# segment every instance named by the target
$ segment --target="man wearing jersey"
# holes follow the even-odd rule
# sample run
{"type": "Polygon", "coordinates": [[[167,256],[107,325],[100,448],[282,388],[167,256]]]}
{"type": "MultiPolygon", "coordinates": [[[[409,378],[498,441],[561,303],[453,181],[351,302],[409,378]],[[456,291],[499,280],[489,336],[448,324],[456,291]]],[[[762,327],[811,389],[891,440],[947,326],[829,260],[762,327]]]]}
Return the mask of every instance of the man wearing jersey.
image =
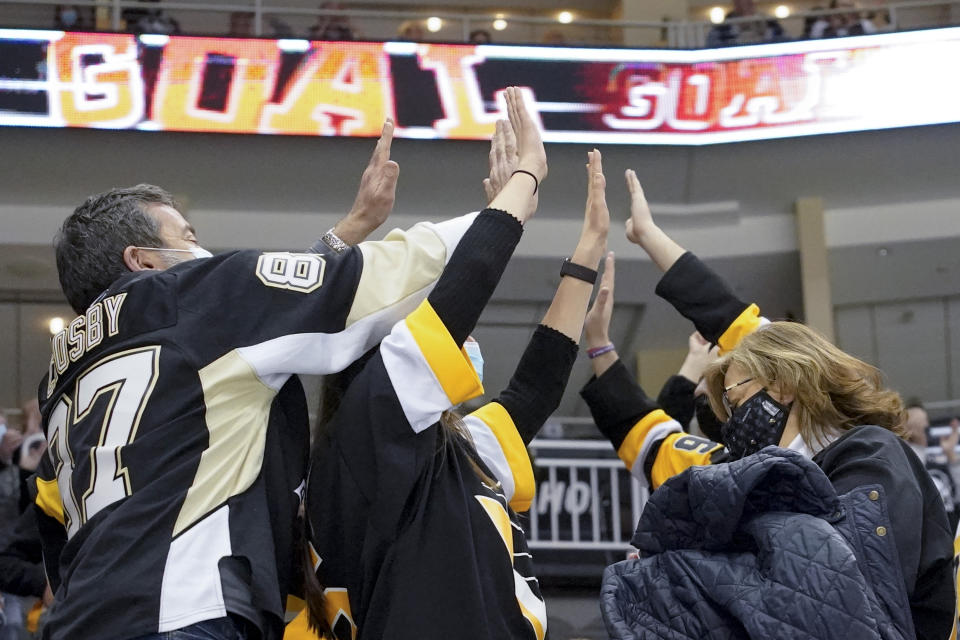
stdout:
{"type": "MultiPolygon", "coordinates": [[[[53,355],[39,394],[50,454],[37,472],[36,497],[48,576],[57,596],[44,635],[52,640],[114,639],[171,637],[280,638],[293,551],[289,541],[305,467],[306,409],[295,375],[337,372],[382,339],[392,325],[424,300],[475,214],[436,224],[424,223],[351,248],[335,236],[354,234],[371,216],[364,210],[327,234],[319,253],[236,251],[205,258],[192,229],[163,189],[143,185],[92,196],[65,221],[57,241],[58,269],[65,294],[79,315],[52,339],[53,355]]],[[[389,125],[362,182],[359,206],[380,203],[385,192],[391,205],[397,170],[389,160],[389,125]]]]}

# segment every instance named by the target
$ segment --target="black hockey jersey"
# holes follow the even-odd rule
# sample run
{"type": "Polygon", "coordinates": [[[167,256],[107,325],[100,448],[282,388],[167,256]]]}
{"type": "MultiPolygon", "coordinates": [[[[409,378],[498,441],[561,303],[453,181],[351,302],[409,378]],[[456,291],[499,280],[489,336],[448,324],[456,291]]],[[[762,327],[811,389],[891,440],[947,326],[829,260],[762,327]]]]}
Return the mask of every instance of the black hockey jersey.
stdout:
{"type": "Polygon", "coordinates": [[[326,591],[326,617],[338,640],[453,638],[460,640],[544,640],[547,624],[545,607],[517,513],[529,509],[535,489],[532,466],[525,447],[560,401],[577,351],[577,344],[563,333],[541,325],[536,329],[507,388],[497,398],[461,420],[469,439],[438,424],[443,412],[484,392],[461,346],[492,293],[520,235],[520,225],[506,213],[484,210],[462,241],[433,292],[419,308],[396,326],[348,387],[338,409],[312,453],[305,506],[318,576],[326,591]]]}
{"type": "Polygon", "coordinates": [[[456,445],[437,423],[443,410],[482,394],[482,387],[468,359],[451,338],[427,301],[405,321],[398,324],[347,390],[326,442],[312,456],[306,503],[319,576],[325,588],[328,620],[338,640],[373,638],[543,639],[546,631],[545,606],[532,570],[532,560],[516,512],[528,510],[535,488],[531,463],[516,425],[504,406],[493,401],[463,419],[479,455],[473,460],[470,446],[456,445]],[[476,465],[498,485],[484,482],[475,470],[476,465]]]}
{"type": "Polygon", "coordinates": [[[272,404],[292,374],[326,374],[343,368],[377,342],[426,297],[475,214],[436,224],[425,223],[338,254],[238,251],[183,263],[165,271],[132,273],[118,280],[85,312],[53,338],[50,370],[39,392],[50,454],[37,474],[37,504],[43,512],[46,564],[57,598],[44,634],[53,640],[120,639],[171,630],[231,613],[241,615],[272,638],[282,629],[284,594],[272,560],[282,555],[270,525],[278,506],[291,497],[269,496],[271,490],[289,493],[304,456],[302,415],[273,416],[273,423],[298,422],[293,428],[270,430],[272,404]],[[280,468],[288,451],[293,476],[265,479],[263,470],[280,468]]]}

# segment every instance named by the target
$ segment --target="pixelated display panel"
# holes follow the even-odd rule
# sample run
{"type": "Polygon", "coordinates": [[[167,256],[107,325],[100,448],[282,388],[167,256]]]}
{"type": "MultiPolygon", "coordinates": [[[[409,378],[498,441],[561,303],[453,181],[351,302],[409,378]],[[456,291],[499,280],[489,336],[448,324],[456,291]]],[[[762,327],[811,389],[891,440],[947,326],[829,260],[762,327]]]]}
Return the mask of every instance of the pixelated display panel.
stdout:
{"type": "Polygon", "coordinates": [[[0,29],[0,125],[99,128],[322,136],[377,136],[385,117],[394,118],[400,138],[488,139],[503,110],[502,88],[519,85],[549,142],[692,145],[909,126],[960,121],[960,83],[952,82],[945,61],[960,59],[960,27],[869,36],[702,50],[579,49],[521,46],[346,42],[189,37],[0,29]]]}

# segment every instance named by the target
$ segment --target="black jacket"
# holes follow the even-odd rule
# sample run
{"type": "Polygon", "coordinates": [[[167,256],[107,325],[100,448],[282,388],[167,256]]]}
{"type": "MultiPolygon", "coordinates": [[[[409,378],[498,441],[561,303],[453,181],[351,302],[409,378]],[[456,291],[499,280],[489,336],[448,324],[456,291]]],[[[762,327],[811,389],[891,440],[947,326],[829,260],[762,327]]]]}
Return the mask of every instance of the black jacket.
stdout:
{"type": "MultiPolygon", "coordinates": [[[[863,485],[840,497],[822,470],[799,453],[770,446],[758,453],[728,464],[693,468],[667,481],[650,499],[633,541],[643,557],[614,565],[605,572],[601,604],[610,635],[618,640],[673,639],[789,638],[793,640],[906,639],[915,637],[905,588],[899,574],[883,485],[863,485]]],[[[855,439],[878,442],[886,439],[867,426],[855,439]]],[[[948,628],[936,637],[947,638],[948,628]]]]}

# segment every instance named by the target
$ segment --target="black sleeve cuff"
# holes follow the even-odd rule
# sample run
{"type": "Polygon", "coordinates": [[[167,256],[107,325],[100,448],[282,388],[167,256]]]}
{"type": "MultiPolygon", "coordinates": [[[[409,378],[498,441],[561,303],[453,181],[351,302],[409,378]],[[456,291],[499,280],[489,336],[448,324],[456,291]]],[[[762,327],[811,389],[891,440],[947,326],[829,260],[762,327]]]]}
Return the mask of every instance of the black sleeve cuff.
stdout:
{"type": "Polygon", "coordinates": [[[558,407],[577,356],[577,344],[565,334],[544,325],[539,325],[534,332],[509,384],[496,401],[502,405],[510,415],[525,444],[532,440],[549,417],[558,407]]]}
{"type": "Polygon", "coordinates": [[[749,305],[740,300],[725,281],[691,252],[685,252],[663,276],[656,287],[656,293],[670,303],[682,315],[693,322],[700,334],[712,343],[716,343],[727,329],[749,305]]]}
{"type": "Polygon", "coordinates": [[[659,408],[656,402],[647,396],[643,390],[632,378],[620,359],[598,378],[594,376],[581,391],[581,395],[587,403],[597,427],[611,442],[615,449],[619,449],[624,439],[636,423],[640,421],[643,417],[659,408]]]}
{"type": "Polygon", "coordinates": [[[679,422],[683,429],[687,430],[694,414],[694,392],[697,385],[682,375],[672,375],[662,387],[657,399],[657,404],[672,418],[679,422]]]}
{"type": "Polygon", "coordinates": [[[477,217],[459,242],[434,289],[428,296],[429,302],[457,344],[462,344],[474,328],[479,317],[493,293],[522,234],[522,225],[518,219],[501,210],[485,209],[477,217]]]}

